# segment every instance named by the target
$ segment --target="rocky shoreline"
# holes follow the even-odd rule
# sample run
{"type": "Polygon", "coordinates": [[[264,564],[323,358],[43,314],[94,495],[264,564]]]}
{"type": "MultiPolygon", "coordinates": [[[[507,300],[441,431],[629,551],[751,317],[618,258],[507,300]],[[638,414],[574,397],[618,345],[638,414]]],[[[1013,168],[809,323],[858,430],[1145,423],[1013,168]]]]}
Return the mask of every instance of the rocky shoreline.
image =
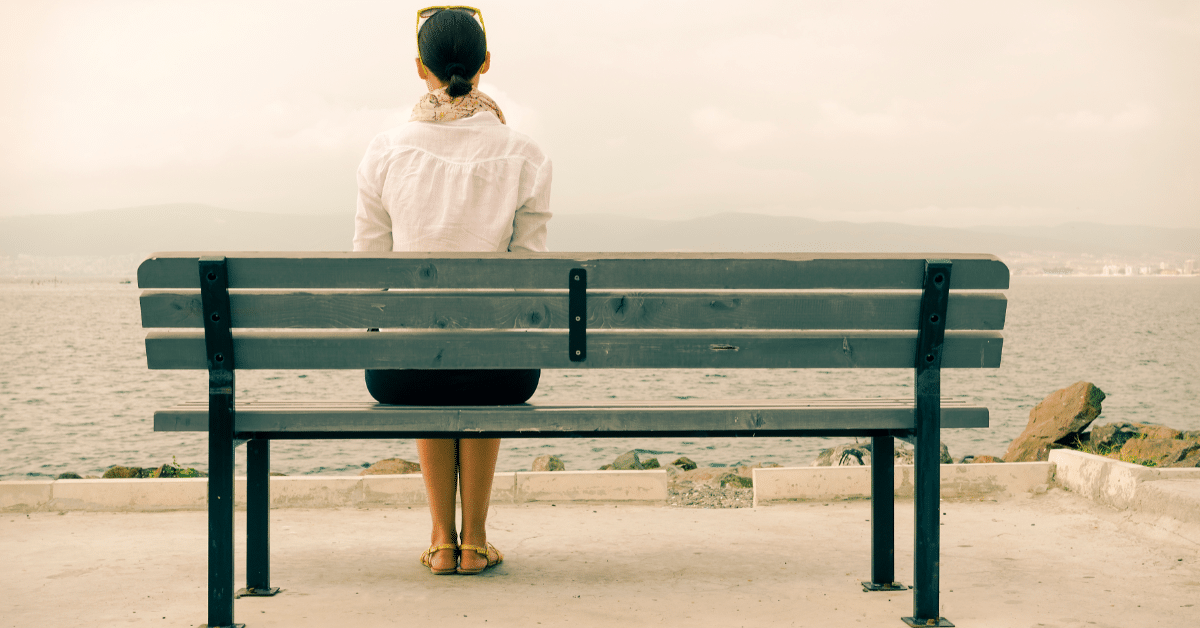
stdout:
{"type": "MultiPolygon", "coordinates": [[[[1145,423],[1110,423],[1087,429],[1100,414],[1105,394],[1092,383],[1081,381],[1052,393],[1032,409],[1026,429],[1010,444],[1003,456],[972,454],[954,459],[945,444],[941,444],[941,463],[962,464],[1046,461],[1052,449],[1067,448],[1146,466],[1179,468],[1200,467],[1200,430],[1182,431],[1164,426],[1145,423]]],[[[668,505],[698,508],[730,508],[749,507],[753,501],[752,469],[779,466],[773,463],[733,466],[713,462],[703,468],[687,456],[663,465],[657,458],[641,459],[651,450],[635,449],[618,456],[599,470],[633,470],[664,469],[668,475],[668,505]]],[[[821,450],[811,466],[863,466],[872,464],[870,439],[857,440],[821,450]]],[[[113,466],[103,474],[102,478],[170,478],[207,477],[205,472],[179,466],[173,459],[172,463],[148,468],[113,466]]],[[[367,466],[359,475],[420,473],[420,464],[392,457],[367,466]]],[[[532,461],[530,471],[565,471],[567,467],[558,455],[542,455],[532,461]]],[[[894,449],[895,464],[913,464],[913,450],[898,440],[894,449]]],[[[93,479],[68,472],[59,475],[56,479],[93,479]]]]}

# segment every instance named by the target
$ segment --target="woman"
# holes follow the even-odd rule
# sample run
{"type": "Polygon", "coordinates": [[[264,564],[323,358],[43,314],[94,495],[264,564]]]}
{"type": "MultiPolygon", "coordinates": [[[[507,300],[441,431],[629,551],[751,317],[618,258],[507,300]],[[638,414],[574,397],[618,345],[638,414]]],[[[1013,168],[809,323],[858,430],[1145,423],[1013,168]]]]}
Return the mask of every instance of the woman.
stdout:
{"type": "MultiPolygon", "coordinates": [[[[497,104],[477,89],[480,76],[491,67],[481,13],[469,7],[432,7],[418,12],[417,76],[425,81],[429,92],[417,102],[409,123],[379,134],[370,145],[357,173],[359,188],[354,251],[545,251],[552,163],[531,139],[508,128],[497,104]]],[[[500,439],[418,439],[417,445],[432,516],[431,546],[420,559],[435,574],[475,574],[502,561],[502,555],[486,539],[485,522],[500,439]],[[455,528],[455,492],[461,484],[462,529],[455,528]]],[[[414,405],[494,405],[523,403],[535,392],[539,370],[385,370],[366,372],[367,389],[380,403],[414,405]]]]}

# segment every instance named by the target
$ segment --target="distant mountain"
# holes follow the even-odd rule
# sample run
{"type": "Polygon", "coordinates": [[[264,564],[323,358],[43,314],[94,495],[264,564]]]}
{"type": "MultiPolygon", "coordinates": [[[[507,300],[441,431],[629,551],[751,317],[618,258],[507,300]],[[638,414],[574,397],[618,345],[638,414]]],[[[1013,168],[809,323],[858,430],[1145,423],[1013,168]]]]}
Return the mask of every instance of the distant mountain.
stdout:
{"type": "Polygon", "coordinates": [[[858,223],[751,214],[725,213],[687,220],[670,221],[611,215],[571,215],[555,217],[551,223],[551,247],[555,250],[602,251],[750,251],[934,252],[991,253],[1003,257],[1016,252],[1056,253],[1061,255],[1148,254],[1174,253],[1200,256],[1200,229],[1168,229],[1132,226],[1114,226],[1089,223],[1070,223],[1053,227],[1008,227],[944,228],[888,223],[858,223]]]}
{"type": "MultiPolygon", "coordinates": [[[[1050,227],[1035,228],[1043,237],[1054,240],[1073,243],[1082,251],[1095,254],[1131,252],[1138,253],[1172,253],[1190,255],[1200,254],[1200,229],[1113,225],[1082,222],[1069,222],[1050,227]]],[[[1030,233],[1034,228],[1024,227],[994,227],[980,226],[969,228],[975,232],[1018,236],[1030,233]]]]}
{"type": "MultiPolygon", "coordinates": [[[[1200,257],[1200,230],[1074,223],[1048,227],[1003,227],[943,228],[887,223],[856,223],[740,213],[726,213],[686,220],[657,220],[621,215],[557,215],[550,224],[550,249],[558,251],[758,251],[935,252],[992,253],[1002,257],[1015,252],[1049,252],[1067,255],[1152,254],[1172,253],[1200,257]]],[[[193,203],[65,214],[0,217],[0,255],[67,256],[112,256],[176,250],[349,251],[353,234],[353,215],[289,215],[233,211],[193,203]]]]}
{"type": "Polygon", "coordinates": [[[669,221],[605,215],[566,216],[553,219],[551,241],[555,250],[612,251],[769,251],[794,252],[806,251],[883,252],[920,252],[1002,253],[1017,250],[1058,250],[1074,252],[1075,247],[1067,242],[1030,235],[1024,236],[982,233],[967,230],[882,223],[825,222],[802,218],[732,213],[725,213],[687,220],[669,221]]]}

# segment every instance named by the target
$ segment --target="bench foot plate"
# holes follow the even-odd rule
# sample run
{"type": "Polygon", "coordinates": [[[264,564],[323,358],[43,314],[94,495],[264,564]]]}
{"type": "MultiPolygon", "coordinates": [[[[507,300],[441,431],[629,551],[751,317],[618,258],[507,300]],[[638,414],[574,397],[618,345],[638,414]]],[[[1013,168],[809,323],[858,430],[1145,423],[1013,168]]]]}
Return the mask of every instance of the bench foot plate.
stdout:
{"type": "Polygon", "coordinates": [[[264,597],[273,596],[280,592],[280,588],[275,587],[263,589],[243,588],[238,590],[234,595],[235,599],[242,597],[254,596],[259,597],[264,597]]]}
{"type": "Polygon", "coordinates": [[[899,582],[883,583],[875,583],[868,581],[860,581],[864,592],[891,591],[905,591],[911,589],[911,586],[905,585],[899,582]]]}
{"type": "Polygon", "coordinates": [[[944,618],[940,617],[936,620],[917,620],[912,617],[901,617],[902,621],[911,628],[944,627],[952,627],[955,625],[944,618]]]}
{"type": "MultiPolygon", "coordinates": [[[[215,626],[211,628],[245,628],[245,624],[240,623],[236,623],[229,626],[219,626],[221,627],[215,626]]],[[[210,628],[208,624],[201,624],[198,628],[210,628]]]]}

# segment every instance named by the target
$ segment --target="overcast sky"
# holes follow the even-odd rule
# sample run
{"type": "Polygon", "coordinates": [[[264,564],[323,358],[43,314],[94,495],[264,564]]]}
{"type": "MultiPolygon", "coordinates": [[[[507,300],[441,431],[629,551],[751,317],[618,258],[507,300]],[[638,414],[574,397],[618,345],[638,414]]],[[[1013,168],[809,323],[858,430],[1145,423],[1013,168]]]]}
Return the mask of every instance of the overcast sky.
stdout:
{"type": "MultiPolygon", "coordinates": [[[[1071,220],[1200,228],[1200,2],[911,1],[799,2],[480,0],[494,62],[481,87],[498,101],[512,125],[534,137],[555,162],[552,208],[556,213],[628,213],[677,219],[734,210],[827,219],[955,226],[1051,224],[1071,220]]],[[[353,213],[356,166],[374,133],[406,121],[425,85],[415,77],[414,2],[199,2],[98,0],[94,2],[3,2],[0,14],[0,215],[78,211],[177,202],[204,203],[232,209],[291,213],[353,213]]]]}

